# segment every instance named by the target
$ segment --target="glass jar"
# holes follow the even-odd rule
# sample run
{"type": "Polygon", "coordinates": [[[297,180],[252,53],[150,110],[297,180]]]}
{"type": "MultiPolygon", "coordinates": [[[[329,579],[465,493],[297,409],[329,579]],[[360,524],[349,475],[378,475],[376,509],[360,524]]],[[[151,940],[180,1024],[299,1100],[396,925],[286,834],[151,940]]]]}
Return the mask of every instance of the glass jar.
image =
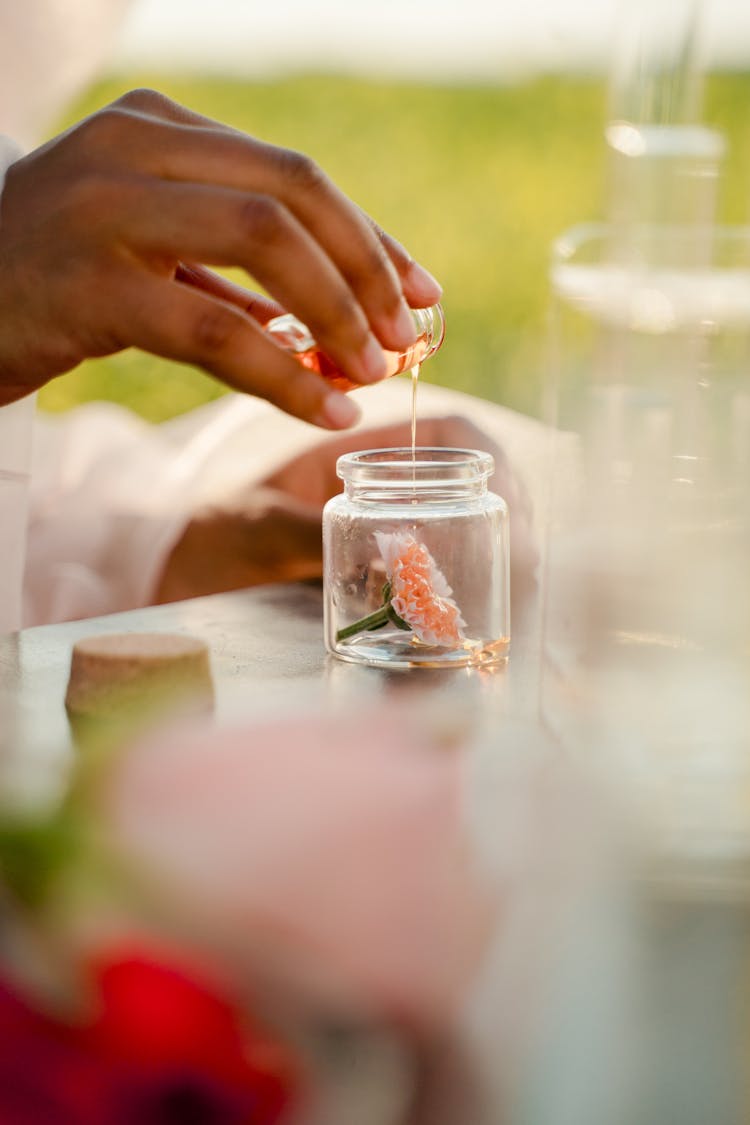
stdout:
{"type": "MultiPolygon", "coordinates": [[[[360,386],[344,376],[318,345],[307,326],[291,314],[284,314],[273,319],[265,326],[265,330],[277,344],[289,352],[304,366],[323,376],[334,388],[346,392],[360,386]]],[[[431,307],[410,310],[417,334],[417,339],[411,347],[402,352],[384,351],[387,368],[387,378],[419,366],[439,349],[445,337],[445,317],[441,306],[437,304],[431,307]]]]}
{"type": "Polygon", "coordinates": [[[448,667],[495,664],[507,659],[510,638],[508,512],[506,502],[486,487],[495,465],[490,454],[470,449],[428,448],[411,447],[353,452],[337,459],[337,474],[344,482],[344,492],[328,502],[323,515],[325,633],[327,651],[344,660],[386,667],[448,667]]]}

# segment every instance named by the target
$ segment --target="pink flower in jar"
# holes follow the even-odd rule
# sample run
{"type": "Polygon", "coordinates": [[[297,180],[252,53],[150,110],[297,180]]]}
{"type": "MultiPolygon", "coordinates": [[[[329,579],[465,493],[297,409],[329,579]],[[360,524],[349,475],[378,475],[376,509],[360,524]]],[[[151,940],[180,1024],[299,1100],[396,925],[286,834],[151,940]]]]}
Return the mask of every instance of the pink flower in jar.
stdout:
{"type": "Polygon", "coordinates": [[[336,636],[338,642],[363,631],[378,630],[389,624],[406,631],[412,631],[419,641],[432,646],[453,647],[460,645],[465,639],[464,629],[466,624],[457,605],[452,599],[452,590],[426,546],[409,533],[399,532],[393,533],[375,532],[375,538],[385,565],[387,578],[382,591],[382,605],[370,614],[338,630],[336,636]]]}
{"type": "Polygon", "coordinates": [[[409,533],[393,533],[375,532],[376,542],[385,564],[389,584],[390,604],[397,615],[423,643],[444,647],[450,647],[461,643],[464,638],[463,630],[466,624],[457,605],[452,599],[452,590],[426,546],[409,533]]]}

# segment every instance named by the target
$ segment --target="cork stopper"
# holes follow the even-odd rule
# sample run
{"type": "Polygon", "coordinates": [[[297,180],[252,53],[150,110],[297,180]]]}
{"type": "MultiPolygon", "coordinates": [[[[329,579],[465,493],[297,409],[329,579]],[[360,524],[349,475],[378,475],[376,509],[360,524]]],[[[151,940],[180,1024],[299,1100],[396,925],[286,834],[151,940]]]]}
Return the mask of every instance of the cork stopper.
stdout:
{"type": "Polygon", "coordinates": [[[104,719],[126,714],[144,717],[175,712],[193,714],[210,710],[213,704],[213,689],[207,645],[200,639],[185,635],[150,633],[125,633],[90,636],[77,641],[73,647],[70,673],[65,702],[70,715],[104,719]]]}

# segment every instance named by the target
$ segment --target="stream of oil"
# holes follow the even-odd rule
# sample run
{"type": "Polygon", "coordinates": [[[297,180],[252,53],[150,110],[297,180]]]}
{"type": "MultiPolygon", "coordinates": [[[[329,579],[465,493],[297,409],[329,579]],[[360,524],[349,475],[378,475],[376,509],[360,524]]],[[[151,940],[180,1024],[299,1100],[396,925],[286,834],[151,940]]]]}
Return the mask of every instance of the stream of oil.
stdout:
{"type": "Polygon", "coordinates": [[[412,395],[411,396],[411,444],[412,466],[412,483],[415,494],[412,502],[416,504],[416,433],[417,411],[417,401],[418,381],[420,369],[420,365],[418,364],[411,368],[412,395]]]}

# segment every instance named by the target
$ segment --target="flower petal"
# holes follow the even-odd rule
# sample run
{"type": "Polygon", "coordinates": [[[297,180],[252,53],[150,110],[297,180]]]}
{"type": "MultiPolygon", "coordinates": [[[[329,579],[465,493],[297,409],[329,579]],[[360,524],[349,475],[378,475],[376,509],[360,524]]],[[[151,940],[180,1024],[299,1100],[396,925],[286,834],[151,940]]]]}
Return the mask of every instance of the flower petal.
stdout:
{"type": "Polygon", "coordinates": [[[457,606],[451,597],[452,590],[426,547],[411,534],[402,532],[389,533],[375,532],[376,542],[384,562],[391,590],[391,605],[396,614],[411,627],[417,637],[425,643],[445,647],[457,645],[463,640],[465,623],[457,606]]]}

